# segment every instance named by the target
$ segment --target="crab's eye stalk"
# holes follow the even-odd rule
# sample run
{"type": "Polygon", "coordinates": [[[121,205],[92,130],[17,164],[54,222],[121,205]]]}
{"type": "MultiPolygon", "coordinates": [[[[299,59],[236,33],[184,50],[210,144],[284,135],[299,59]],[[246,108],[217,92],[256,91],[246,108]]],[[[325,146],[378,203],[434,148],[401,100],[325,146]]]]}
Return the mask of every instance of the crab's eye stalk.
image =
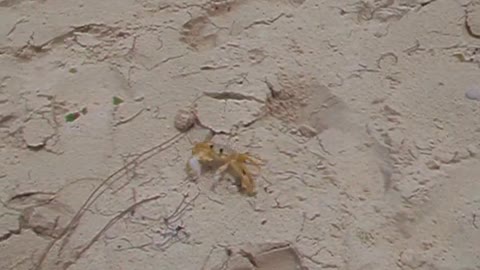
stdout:
{"type": "Polygon", "coordinates": [[[211,144],[209,145],[210,149],[213,149],[215,147],[213,146],[215,145],[211,144]]]}
{"type": "Polygon", "coordinates": [[[223,148],[220,148],[219,151],[220,154],[223,154],[224,150],[223,148]]]}

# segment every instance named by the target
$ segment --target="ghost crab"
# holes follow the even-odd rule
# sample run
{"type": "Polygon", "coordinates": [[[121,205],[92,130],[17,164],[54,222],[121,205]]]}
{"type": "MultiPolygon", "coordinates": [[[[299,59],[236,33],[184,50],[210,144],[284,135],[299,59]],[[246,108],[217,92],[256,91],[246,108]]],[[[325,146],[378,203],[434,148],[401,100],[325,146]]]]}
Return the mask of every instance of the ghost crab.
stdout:
{"type": "Polygon", "coordinates": [[[228,147],[214,143],[210,141],[205,141],[196,143],[192,149],[192,155],[187,164],[187,170],[190,174],[194,173],[197,177],[201,175],[204,169],[213,169],[215,172],[215,180],[218,181],[222,179],[227,173],[238,180],[240,184],[240,190],[253,197],[256,193],[255,188],[255,183],[252,175],[247,165],[253,166],[259,170],[261,164],[260,159],[254,157],[248,153],[239,153],[228,147]]]}

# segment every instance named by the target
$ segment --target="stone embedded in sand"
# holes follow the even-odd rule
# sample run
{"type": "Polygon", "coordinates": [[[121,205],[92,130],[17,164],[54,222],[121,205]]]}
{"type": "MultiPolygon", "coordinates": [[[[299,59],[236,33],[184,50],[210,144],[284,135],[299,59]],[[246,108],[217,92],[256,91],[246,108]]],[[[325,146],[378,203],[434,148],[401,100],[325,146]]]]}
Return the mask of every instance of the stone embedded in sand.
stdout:
{"type": "Polygon", "coordinates": [[[51,126],[47,120],[43,119],[32,119],[25,123],[25,126],[23,130],[23,137],[28,147],[36,148],[43,147],[48,139],[49,138],[54,135],[55,131],[51,126]]]}
{"type": "Polygon", "coordinates": [[[304,270],[308,269],[303,264],[301,256],[295,248],[290,243],[263,243],[259,244],[244,244],[237,247],[233,247],[229,250],[232,254],[226,269],[231,270],[261,269],[268,270],[289,270],[293,269],[304,270]]]}
{"type": "Polygon", "coordinates": [[[298,129],[301,135],[308,138],[311,138],[317,135],[318,133],[318,131],[314,128],[306,124],[302,125],[298,128],[298,129]]]}
{"type": "Polygon", "coordinates": [[[438,161],[443,164],[448,164],[455,163],[455,155],[454,153],[441,150],[437,150],[433,155],[434,159],[437,161],[438,161]]]}
{"type": "Polygon", "coordinates": [[[416,269],[420,267],[426,263],[426,261],[422,258],[423,256],[417,252],[413,250],[409,249],[405,249],[407,250],[402,251],[399,257],[399,265],[400,263],[402,269],[406,268],[411,269],[416,269]],[[405,266],[407,267],[402,267],[405,266]]]}
{"type": "Polygon", "coordinates": [[[0,239],[7,239],[12,236],[12,232],[15,232],[19,230],[18,215],[16,214],[4,214],[0,220],[0,239]]]}
{"type": "Polygon", "coordinates": [[[284,246],[286,247],[281,247],[260,253],[256,258],[257,263],[261,269],[279,269],[277,270],[286,269],[284,270],[291,269],[306,269],[302,266],[302,262],[299,254],[293,247],[289,246],[284,246]]]}
{"type": "Polygon", "coordinates": [[[82,46],[87,47],[93,47],[98,45],[101,44],[101,40],[98,39],[98,38],[91,34],[87,33],[83,33],[77,32],[76,34],[75,32],[76,42],[82,46]]]}
{"type": "Polygon", "coordinates": [[[440,169],[440,166],[437,161],[432,159],[433,160],[430,160],[425,163],[427,167],[428,168],[432,170],[436,170],[440,169]]]}
{"type": "Polygon", "coordinates": [[[471,86],[465,93],[465,97],[471,100],[473,100],[480,101],[480,87],[478,86],[471,86]]]}
{"type": "Polygon", "coordinates": [[[477,155],[479,151],[477,146],[473,144],[472,144],[468,146],[467,145],[467,150],[469,153],[471,157],[473,157],[477,155]]]}
{"type": "Polygon", "coordinates": [[[24,210],[20,219],[22,227],[25,228],[31,229],[38,235],[46,236],[51,237],[56,237],[61,234],[61,233],[66,226],[69,218],[62,213],[59,209],[55,209],[60,205],[45,205],[47,206],[34,207],[30,207],[24,210]]]}

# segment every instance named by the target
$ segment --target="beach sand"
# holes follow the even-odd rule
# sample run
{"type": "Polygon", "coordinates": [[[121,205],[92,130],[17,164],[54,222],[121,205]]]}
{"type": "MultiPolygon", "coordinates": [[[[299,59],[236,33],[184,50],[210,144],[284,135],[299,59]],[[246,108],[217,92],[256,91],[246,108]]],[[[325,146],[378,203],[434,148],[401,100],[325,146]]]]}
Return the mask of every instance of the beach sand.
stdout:
{"type": "Polygon", "coordinates": [[[161,0],[0,0],[0,269],[38,270],[137,269],[235,270],[248,269],[443,270],[480,270],[480,100],[480,9],[480,0],[261,0],[189,1],[161,0]],[[184,170],[194,144],[208,138],[239,153],[247,152],[263,160],[260,172],[254,172],[257,196],[242,195],[231,176],[217,182],[209,171],[192,181],[184,170]]]}

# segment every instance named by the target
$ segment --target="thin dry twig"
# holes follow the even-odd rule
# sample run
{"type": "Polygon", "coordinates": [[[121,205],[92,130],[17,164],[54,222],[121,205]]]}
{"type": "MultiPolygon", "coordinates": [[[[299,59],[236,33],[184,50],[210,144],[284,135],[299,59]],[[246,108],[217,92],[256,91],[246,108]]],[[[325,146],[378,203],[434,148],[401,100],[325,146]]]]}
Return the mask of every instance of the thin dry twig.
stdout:
{"type": "Polygon", "coordinates": [[[209,260],[213,252],[216,248],[214,245],[210,250],[206,258],[205,259],[203,264],[201,270],[205,270],[208,262],[209,262],[209,260]]]}
{"type": "Polygon", "coordinates": [[[124,187],[130,184],[132,180],[138,176],[137,172],[135,171],[136,167],[140,164],[136,163],[134,163],[131,169],[130,166],[126,166],[126,165],[128,162],[128,158],[129,158],[135,155],[128,154],[126,157],[122,156],[123,162],[125,166],[125,174],[127,178],[127,180],[124,184],[117,188],[118,189],[113,190],[111,194],[115,194],[122,190],[124,187]]]}
{"type": "Polygon", "coordinates": [[[48,192],[35,191],[31,192],[26,192],[18,194],[15,195],[8,200],[8,202],[10,202],[14,200],[23,199],[36,195],[54,195],[56,194],[52,192],[48,192]]]}
{"type": "Polygon", "coordinates": [[[137,112],[130,116],[124,119],[120,120],[113,125],[116,127],[125,124],[133,120],[141,114],[145,109],[146,108],[141,108],[141,109],[137,111],[137,112]]]}
{"type": "Polygon", "coordinates": [[[10,267],[8,270],[11,270],[18,269],[18,267],[26,262],[30,259],[31,259],[30,257],[26,257],[18,261],[11,266],[10,267]]]}
{"type": "Polygon", "coordinates": [[[146,252],[150,251],[146,248],[151,245],[151,243],[150,241],[146,243],[138,245],[133,245],[130,240],[126,239],[127,238],[122,238],[122,240],[126,241],[130,246],[131,247],[120,248],[116,248],[113,250],[118,251],[122,251],[126,250],[137,249],[141,250],[145,252],[146,252]]]}
{"type": "Polygon", "coordinates": [[[39,206],[46,205],[50,203],[55,199],[56,195],[57,194],[52,192],[34,191],[29,191],[31,192],[26,192],[17,194],[12,197],[6,202],[0,201],[0,205],[1,203],[5,208],[16,211],[20,211],[26,207],[20,207],[20,208],[12,206],[11,204],[15,202],[21,202],[26,203],[24,202],[32,197],[34,203],[31,203],[35,206],[39,206]],[[38,195],[45,196],[49,196],[45,198],[36,198],[34,197],[38,195]]]}
{"type": "Polygon", "coordinates": [[[188,196],[189,195],[184,195],[182,200],[172,214],[165,218],[164,219],[164,220],[167,224],[170,223],[177,221],[179,217],[181,217],[185,212],[185,211],[189,205],[190,207],[194,201],[199,197],[200,193],[193,198],[189,201],[187,203],[186,199],[188,196]]]}

